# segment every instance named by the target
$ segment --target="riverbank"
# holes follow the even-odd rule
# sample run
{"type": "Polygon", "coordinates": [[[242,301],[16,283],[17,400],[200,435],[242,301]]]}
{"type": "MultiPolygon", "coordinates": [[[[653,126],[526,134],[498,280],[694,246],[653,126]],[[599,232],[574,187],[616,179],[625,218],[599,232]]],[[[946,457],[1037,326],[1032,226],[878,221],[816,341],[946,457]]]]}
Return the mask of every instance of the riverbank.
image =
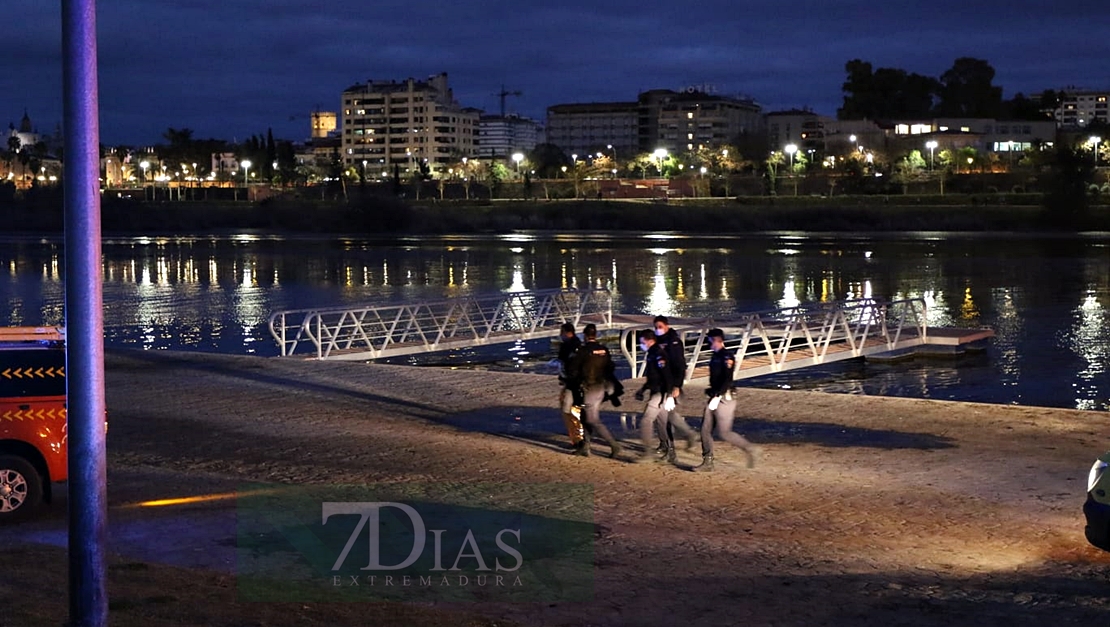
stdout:
{"type": "MultiPolygon", "coordinates": [[[[110,351],[107,361],[111,517],[117,529],[139,515],[126,506],[139,500],[224,492],[243,482],[326,484],[377,482],[401,484],[587,484],[594,489],[594,600],[580,603],[499,604],[494,596],[466,605],[253,604],[236,599],[228,570],[187,566],[202,549],[192,545],[150,556],[149,546],[138,545],[110,571],[116,625],[361,625],[372,619],[383,625],[614,625],[980,625],[1105,624],[1110,618],[1106,589],[1110,556],[1085,544],[1081,508],[1089,463],[1107,447],[1107,415],[1094,412],[740,388],[737,429],[764,447],[761,462],[749,471],[741,454],[720,444],[718,472],[705,476],[674,467],[570,456],[564,446],[550,376],[149,351],[110,351]]],[[[65,596],[42,592],[62,586],[34,587],[34,579],[5,577],[0,584],[0,624],[59,625],[65,612],[65,596]]],[[[0,529],[0,568],[9,573],[31,557],[60,567],[65,554],[36,547],[40,529],[65,523],[57,516],[19,535],[0,529]]],[[[234,524],[215,526],[210,508],[159,508],[176,531],[208,530],[208,552],[226,551],[235,536],[234,524]]],[[[518,502],[521,512],[543,515],[551,504],[541,497],[518,502]]],[[[635,450],[635,437],[620,430],[619,414],[608,407],[603,419],[635,450]]],[[[696,451],[679,451],[683,467],[697,463],[696,451]]],[[[692,398],[684,413],[698,415],[702,401],[692,398]]]]}
{"type": "MultiPolygon", "coordinates": [[[[947,231],[993,232],[1110,231],[1110,206],[1095,205],[1082,215],[1055,215],[1040,206],[1039,194],[952,195],[943,196],[742,197],[725,199],[551,201],[539,200],[458,201],[408,200],[379,196],[353,197],[349,202],[273,199],[257,203],[149,202],[105,198],[102,208],[102,225],[104,234],[176,235],[236,231],[362,235],[387,234],[416,235],[466,234],[502,234],[525,230],[560,232],[635,231],[677,231],[695,234],[719,234],[782,231],[872,232],[947,231]]],[[[18,204],[8,208],[10,232],[35,233],[61,232],[63,216],[60,199],[55,203],[18,204]]]]}

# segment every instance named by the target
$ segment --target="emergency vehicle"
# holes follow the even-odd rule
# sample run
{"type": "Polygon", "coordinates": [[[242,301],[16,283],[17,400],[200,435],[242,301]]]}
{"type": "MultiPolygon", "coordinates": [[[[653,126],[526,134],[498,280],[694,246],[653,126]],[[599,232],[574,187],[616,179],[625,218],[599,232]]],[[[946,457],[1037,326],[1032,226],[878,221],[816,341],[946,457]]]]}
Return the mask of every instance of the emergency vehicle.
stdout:
{"type": "Polygon", "coordinates": [[[67,480],[67,445],[65,331],[58,327],[0,327],[0,523],[28,517],[43,503],[51,500],[53,483],[67,480]]]}

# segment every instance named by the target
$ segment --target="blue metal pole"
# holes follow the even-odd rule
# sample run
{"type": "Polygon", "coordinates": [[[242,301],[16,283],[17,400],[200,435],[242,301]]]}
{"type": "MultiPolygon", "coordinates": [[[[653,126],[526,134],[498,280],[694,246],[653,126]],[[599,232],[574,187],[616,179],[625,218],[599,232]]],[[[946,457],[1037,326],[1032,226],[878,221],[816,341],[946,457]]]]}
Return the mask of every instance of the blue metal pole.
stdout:
{"type": "Polygon", "coordinates": [[[107,627],[108,621],[105,558],[107,539],[104,366],[99,178],[99,129],[95,0],[63,0],[64,116],[65,167],[64,178],[65,232],[65,295],[69,469],[69,582],[70,624],[74,627],[107,627]]]}

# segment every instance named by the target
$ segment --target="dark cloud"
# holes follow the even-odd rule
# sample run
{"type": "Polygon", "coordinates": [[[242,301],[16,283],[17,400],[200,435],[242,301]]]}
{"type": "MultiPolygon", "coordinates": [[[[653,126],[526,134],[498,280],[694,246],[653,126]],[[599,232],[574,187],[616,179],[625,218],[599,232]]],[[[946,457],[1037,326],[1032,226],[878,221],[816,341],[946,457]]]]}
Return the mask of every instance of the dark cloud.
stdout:
{"type": "MultiPolygon", "coordinates": [[[[831,115],[839,104],[844,62],[856,58],[938,77],[960,55],[986,58],[997,70],[996,82],[1010,94],[1073,85],[1110,88],[1110,41],[1100,29],[1110,15],[1110,4],[1095,0],[1077,0],[1059,7],[1029,0],[933,0],[928,3],[858,1],[783,3],[711,0],[692,3],[620,0],[605,2],[511,3],[477,0],[453,3],[423,1],[267,0],[144,2],[116,0],[98,6],[102,139],[107,143],[156,143],[167,127],[189,127],[200,137],[240,138],[273,128],[276,135],[299,139],[307,133],[307,114],[315,108],[337,109],[342,89],[370,78],[422,77],[446,70],[461,103],[496,111],[499,86],[525,92],[508,100],[509,109],[540,118],[548,105],[564,102],[631,99],[642,89],[712,84],[722,93],[749,93],[769,109],[807,106],[831,115]]],[[[57,4],[15,0],[5,7],[11,25],[0,40],[0,55],[8,62],[0,78],[0,113],[16,121],[26,107],[42,130],[51,130],[61,119],[60,11],[57,4]]]]}

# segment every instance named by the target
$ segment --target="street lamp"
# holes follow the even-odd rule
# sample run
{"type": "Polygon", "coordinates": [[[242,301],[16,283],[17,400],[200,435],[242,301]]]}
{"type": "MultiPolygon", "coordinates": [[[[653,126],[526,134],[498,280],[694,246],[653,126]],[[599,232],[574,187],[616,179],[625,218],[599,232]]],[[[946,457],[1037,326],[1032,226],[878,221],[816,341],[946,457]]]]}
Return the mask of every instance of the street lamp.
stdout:
{"type": "Polygon", "coordinates": [[[1098,165],[1098,146],[1101,141],[1101,136],[1091,136],[1088,141],[1093,145],[1094,158],[1096,169],[1098,165]]]}
{"type": "Polygon", "coordinates": [[[146,199],[146,193],[147,173],[150,166],[150,162],[144,160],[139,163],[140,167],[143,171],[144,202],[146,199]]]}
{"type": "Polygon", "coordinates": [[[244,170],[244,181],[245,187],[249,187],[248,171],[252,164],[250,160],[242,160],[241,164],[244,170]]]}
{"type": "Polygon", "coordinates": [[[790,168],[793,172],[794,158],[794,154],[797,152],[798,148],[795,144],[791,143],[786,145],[784,149],[786,153],[790,156],[790,168]]]}
{"type": "Polygon", "coordinates": [[[515,165],[519,177],[520,171],[520,163],[524,160],[524,155],[518,151],[510,156],[515,165]]]}
{"type": "Polygon", "coordinates": [[[669,153],[668,153],[667,149],[661,147],[654,150],[653,155],[658,161],[658,168],[661,177],[663,173],[662,166],[663,162],[667,157],[669,153]]]}
{"type": "Polygon", "coordinates": [[[926,146],[930,152],[930,170],[933,170],[935,165],[934,154],[935,149],[937,148],[938,144],[935,140],[931,140],[926,142],[926,146]]]}

